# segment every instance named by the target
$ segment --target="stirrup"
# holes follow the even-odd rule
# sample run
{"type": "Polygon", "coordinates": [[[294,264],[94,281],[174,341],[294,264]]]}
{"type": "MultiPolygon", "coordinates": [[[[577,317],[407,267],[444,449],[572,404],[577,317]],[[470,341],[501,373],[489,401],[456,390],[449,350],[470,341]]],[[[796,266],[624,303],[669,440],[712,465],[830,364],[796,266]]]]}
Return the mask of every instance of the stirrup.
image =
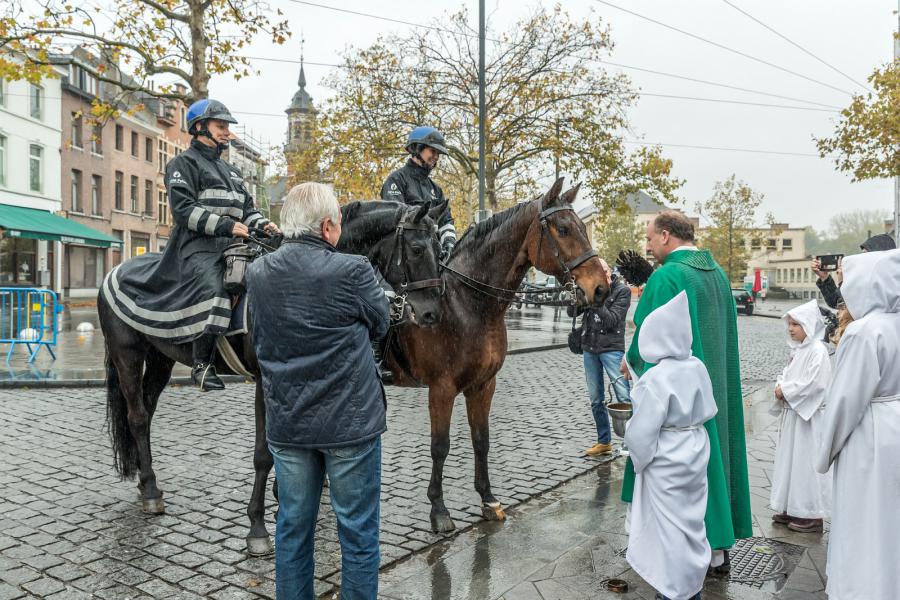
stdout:
{"type": "Polygon", "coordinates": [[[191,374],[192,381],[204,392],[209,391],[221,390],[226,387],[220,377],[218,376],[212,363],[196,363],[193,368],[191,374]]]}

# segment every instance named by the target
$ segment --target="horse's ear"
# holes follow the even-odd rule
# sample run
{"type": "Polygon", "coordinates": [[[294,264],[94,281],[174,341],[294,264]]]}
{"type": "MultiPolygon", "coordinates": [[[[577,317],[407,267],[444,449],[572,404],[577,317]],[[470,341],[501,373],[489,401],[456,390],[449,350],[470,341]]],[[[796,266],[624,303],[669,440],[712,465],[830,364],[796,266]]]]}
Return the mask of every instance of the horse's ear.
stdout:
{"type": "Polygon", "coordinates": [[[429,205],[423,202],[416,210],[415,214],[413,218],[413,222],[417,223],[421,221],[429,212],[429,205]]]}
{"type": "Polygon", "coordinates": [[[579,182],[572,188],[563,193],[560,198],[560,204],[572,204],[576,199],[582,184],[583,183],[579,182]]]}
{"type": "Polygon", "coordinates": [[[564,182],[564,178],[560,176],[555,182],[548,192],[543,196],[541,203],[542,210],[550,207],[557,203],[564,182]]]}
{"type": "Polygon", "coordinates": [[[446,210],[449,203],[449,199],[444,199],[443,201],[429,209],[428,215],[432,220],[437,221],[440,217],[446,210]]]}

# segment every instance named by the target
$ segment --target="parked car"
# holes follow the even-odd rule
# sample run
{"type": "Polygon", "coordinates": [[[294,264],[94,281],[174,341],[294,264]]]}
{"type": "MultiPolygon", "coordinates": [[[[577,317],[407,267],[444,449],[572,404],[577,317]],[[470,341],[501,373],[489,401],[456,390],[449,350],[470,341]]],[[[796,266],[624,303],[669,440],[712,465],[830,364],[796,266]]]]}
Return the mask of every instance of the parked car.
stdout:
{"type": "Polygon", "coordinates": [[[736,306],[738,312],[742,312],[747,315],[752,315],[754,311],[754,300],[752,295],[746,290],[742,288],[732,288],[732,293],[736,306]]]}

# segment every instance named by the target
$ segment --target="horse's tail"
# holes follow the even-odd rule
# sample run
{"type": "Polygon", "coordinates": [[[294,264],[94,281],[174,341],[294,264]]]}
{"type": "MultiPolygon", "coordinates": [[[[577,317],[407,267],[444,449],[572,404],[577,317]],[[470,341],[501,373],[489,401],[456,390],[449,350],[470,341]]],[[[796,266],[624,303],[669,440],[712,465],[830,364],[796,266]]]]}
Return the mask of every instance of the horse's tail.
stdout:
{"type": "Polygon", "coordinates": [[[107,346],[105,358],[107,394],[107,427],[113,452],[114,467],[121,479],[133,479],[139,468],[137,447],[129,427],[128,418],[127,401],[121,390],[118,371],[110,355],[109,349],[107,346]]]}

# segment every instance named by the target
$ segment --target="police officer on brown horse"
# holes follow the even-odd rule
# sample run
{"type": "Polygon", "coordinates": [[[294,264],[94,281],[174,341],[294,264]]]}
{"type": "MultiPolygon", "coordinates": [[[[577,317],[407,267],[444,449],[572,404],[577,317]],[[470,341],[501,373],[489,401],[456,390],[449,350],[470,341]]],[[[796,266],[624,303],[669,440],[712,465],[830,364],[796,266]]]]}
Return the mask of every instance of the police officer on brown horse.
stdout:
{"type": "Polygon", "coordinates": [[[230,322],[232,303],[223,286],[223,250],[238,238],[249,238],[251,229],[260,228],[272,233],[280,233],[276,226],[259,213],[238,169],[221,159],[221,155],[233,137],[228,125],[237,122],[222,102],[204,98],[192,104],[187,111],[187,128],[193,138],[190,147],[167,164],[165,178],[169,202],[175,226],[164,252],[142,255],[125,262],[110,273],[103,291],[106,300],[121,319],[146,334],[167,339],[177,344],[191,342],[193,359],[192,380],[203,391],[224,389],[224,385],[213,367],[217,337],[226,332],[230,322]]]}
{"type": "MultiPolygon", "coordinates": [[[[391,173],[383,184],[380,195],[382,200],[402,202],[407,204],[437,206],[445,201],[443,191],[430,177],[431,172],[437,165],[441,155],[448,154],[444,137],[435,127],[419,126],[410,132],[405,150],[411,155],[403,167],[391,173]]],[[[454,220],[448,205],[438,219],[439,235],[441,250],[441,261],[447,261],[457,240],[454,220]]]]}

